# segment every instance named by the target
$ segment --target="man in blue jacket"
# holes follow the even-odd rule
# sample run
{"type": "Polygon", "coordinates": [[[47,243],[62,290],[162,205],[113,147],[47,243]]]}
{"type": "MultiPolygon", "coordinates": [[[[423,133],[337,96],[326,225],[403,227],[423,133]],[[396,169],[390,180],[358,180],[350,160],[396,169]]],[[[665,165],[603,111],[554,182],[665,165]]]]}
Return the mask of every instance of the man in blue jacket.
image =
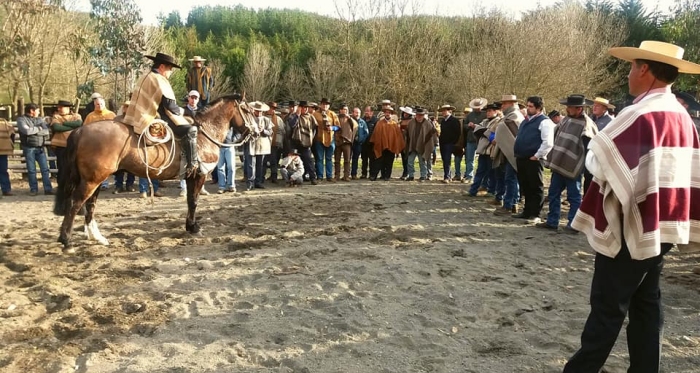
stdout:
{"type": "Polygon", "coordinates": [[[351,178],[354,180],[358,179],[357,175],[359,159],[362,153],[363,144],[364,144],[369,136],[369,130],[367,124],[363,118],[361,118],[361,111],[359,107],[354,107],[352,113],[352,117],[358,123],[358,127],[354,141],[352,146],[351,167],[351,178]]]}

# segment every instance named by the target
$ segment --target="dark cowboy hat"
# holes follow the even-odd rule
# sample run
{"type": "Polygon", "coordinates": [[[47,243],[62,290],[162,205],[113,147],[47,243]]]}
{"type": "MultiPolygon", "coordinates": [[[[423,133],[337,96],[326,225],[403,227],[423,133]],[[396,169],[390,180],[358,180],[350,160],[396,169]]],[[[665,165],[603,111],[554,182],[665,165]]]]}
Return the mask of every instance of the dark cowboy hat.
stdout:
{"type": "Polygon", "coordinates": [[[562,100],[558,100],[561,105],[577,107],[589,106],[593,106],[593,101],[586,99],[584,95],[578,94],[568,95],[567,99],[562,100]]]}
{"type": "Polygon", "coordinates": [[[417,107],[414,112],[415,114],[420,115],[425,115],[427,113],[425,109],[421,107],[417,107]]]}
{"type": "Polygon", "coordinates": [[[153,61],[155,63],[153,64],[161,63],[165,64],[170,65],[176,68],[181,68],[181,66],[176,63],[174,58],[172,56],[162,53],[158,52],[155,56],[145,55],[144,57],[149,59],[153,61]]]}
{"type": "Polygon", "coordinates": [[[274,109],[278,107],[278,104],[275,102],[271,101],[266,104],[269,106],[269,107],[274,109]]]}
{"type": "Polygon", "coordinates": [[[288,106],[291,107],[296,106],[300,103],[295,100],[291,100],[288,102],[288,106]]]}
{"type": "Polygon", "coordinates": [[[561,114],[560,112],[556,110],[552,110],[548,115],[548,116],[550,119],[556,117],[556,116],[560,116],[561,114]]]}
{"type": "Polygon", "coordinates": [[[57,106],[66,107],[72,107],[73,105],[72,103],[66,100],[60,100],[57,102],[57,106]]]}
{"type": "Polygon", "coordinates": [[[500,110],[500,106],[498,103],[494,102],[493,103],[487,104],[484,108],[484,110],[500,110]]]}
{"type": "Polygon", "coordinates": [[[324,98],[321,99],[320,104],[331,104],[331,103],[329,99],[324,97],[324,98]]]}
{"type": "Polygon", "coordinates": [[[700,110],[700,103],[696,100],[694,96],[686,92],[680,92],[680,91],[674,93],[676,97],[681,99],[688,105],[689,105],[688,109],[693,111],[697,111],[700,110]]]}
{"type": "Polygon", "coordinates": [[[302,100],[298,102],[298,106],[303,107],[307,107],[309,106],[308,101],[304,100],[302,100]]]}

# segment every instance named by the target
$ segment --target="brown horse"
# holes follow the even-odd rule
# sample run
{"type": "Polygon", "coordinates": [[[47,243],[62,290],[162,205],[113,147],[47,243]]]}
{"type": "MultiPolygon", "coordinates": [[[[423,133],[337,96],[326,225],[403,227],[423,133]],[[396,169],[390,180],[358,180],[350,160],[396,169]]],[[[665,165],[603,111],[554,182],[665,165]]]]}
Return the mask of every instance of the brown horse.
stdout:
{"type": "MultiPolygon", "coordinates": [[[[138,144],[139,136],[135,135],[132,127],[115,121],[103,121],[81,127],[73,131],[69,137],[65,155],[65,175],[59,183],[54,206],[54,214],[64,217],[58,241],[62,243],[64,253],[74,253],[71,243],[71,237],[74,219],[85,204],[85,231],[89,239],[95,239],[106,246],[109,242],[102,236],[93,217],[95,206],[100,190],[100,184],[118,170],[125,170],[138,176],[161,180],[177,178],[180,171],[180,152],[179,141],[172,138],[168,143],[146,147],[138,144]],[[171,141],[176,141],[174,158],[170,157],[171,141]],[[165,167],[168,159],[172,159],[171,163],[159,173],[157,169],[165,167]],[[148,160],[149,169],[144,162],[144,159],[148,160]]],[[[219,144],[224,141],[227,131],[231,128],[245,134],[253,123],[252,112],[245,101],[235,96],[226,96],[216,100],[197,114],[194,120],[199,125],[198,148],[200,163],[217,163],[219,155],[219,144]]],[[[185,222],[185,229],[192,234],[199,233],[200,227],[195,216],[198,197],[207,175],[195,171],[186,177],[188,213],[185,222]]]]}

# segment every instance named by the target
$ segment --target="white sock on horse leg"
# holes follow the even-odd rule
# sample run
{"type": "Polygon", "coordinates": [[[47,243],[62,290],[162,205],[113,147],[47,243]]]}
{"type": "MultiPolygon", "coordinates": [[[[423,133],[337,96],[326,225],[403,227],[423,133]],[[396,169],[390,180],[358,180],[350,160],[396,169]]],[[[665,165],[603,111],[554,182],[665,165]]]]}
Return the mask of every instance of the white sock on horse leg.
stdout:
{"type": "Polygon", "coordinates": [[[88,237],[94,239],[100,243],[102,245],[109,245],[109,241],[102,235],[98,227],[97,223],[95,219],[93,219],[88,226],[87,229],[89,233],[88,237]],[[89,236],[91,235],[92,237],[89,236]]]}

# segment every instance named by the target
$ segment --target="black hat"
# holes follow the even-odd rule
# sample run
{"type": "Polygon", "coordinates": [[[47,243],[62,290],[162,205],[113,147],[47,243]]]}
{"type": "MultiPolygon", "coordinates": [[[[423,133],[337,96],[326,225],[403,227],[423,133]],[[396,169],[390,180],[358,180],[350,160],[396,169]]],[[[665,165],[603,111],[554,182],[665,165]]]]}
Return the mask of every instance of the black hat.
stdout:
{"type": "Polygon", "coordinates": [[[68,107],[72,107],[73,105],[72,103],[66,100],[60,100],[57,102],[57,106],[68,107]]]}
{"type": "Polygon", "coordinates": [[[559,100],[559,103],[566,106],[572,106],[576,107],[589,106],[593,105],[593,101],[586,99],[584,95],[578,94],[568,96],[565,100],[559,100]]]}
{"type": "Polygon", "coordinates": [[[688,109],[691,110],[696,111],[700,110],[700,103],[696,100],[694,96],[686,92],[680,92],[680,91],[674,93],[676,97],[681,99],[689,106],[688,109]]]}
{"type": "Polygon", "coordinates": [[[426,110],[424,108],[420,107],[416,107],[414,113],[417,114],[421,114],[425,115],[426,114],[426,110]]]}
{"type": "Polygon", "coordinates": [[[172,56],[162,53],[158,52],[155,56],[146,55],[145,58],[151,59],[154,63],[155,64],[161,63],[170,65],[177,68],[181,68],[181,66],[176,63],[174,58],[172,56]]]}
{"type": "Polygon", "coordinates": [[[349,107],[347,103],[342,103],[340,106],[340,108],[347,108],[349,107]]]}
{"type": "Polygon", "coordinates": [[[37,105],[33,103],[29,103],[25,105],[25,111],[27,112],[33,110],[35,110],[39,108],[38,105],[37,105]]]}
{"type": "Polygon", "coordinates": [[[496,103],[489,103],[491,104],[487,104],[484,108],[484,110],[499,110],[501,106],[496,103]]]}
{"type": "Polygon", "coordinates": [[[288,106],[290,107],[300,105],[298,104],[300,103],[295,100],[291,100],[288,102],[288,106]]]}
{"type": "Polygon", "coordinates": [[[331,103],[328,98],[322,98],[320,102],[320,104],[331,104],[331,103]]]}
{"type": "Polygon", "coordinates": [[[298,106],[304,107],[308,107],[308,101],[304,100],[300,100],[302,101],[299,101],[298,106]]]}
{"type": "Polygon", "coordinates": [[[560,112],[556,110],[552,110],[548,115],[548,116],[550,119],[556,117],[556,116],[560,116],[561,114],[560,112]]]}

